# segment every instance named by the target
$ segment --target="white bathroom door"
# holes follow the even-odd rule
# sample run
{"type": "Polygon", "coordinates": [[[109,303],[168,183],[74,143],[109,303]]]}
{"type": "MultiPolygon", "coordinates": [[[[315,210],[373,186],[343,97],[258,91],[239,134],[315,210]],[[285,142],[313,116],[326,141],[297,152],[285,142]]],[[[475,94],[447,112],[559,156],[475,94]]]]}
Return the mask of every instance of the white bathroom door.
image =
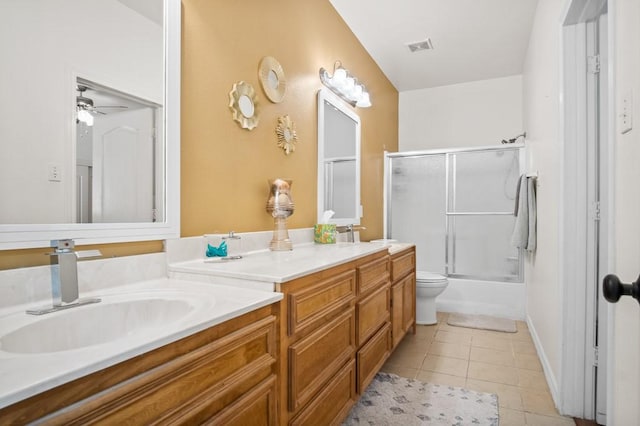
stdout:
{"type": "MultiPolygon", "coordinates": [[[[630,296],[623,296],[617,303],[609,305],[609,317],[613,319],[612,333],[609,342],[611,346],[609,366],[612,376],[607,401],[609,407],[613,406],[613,413],[611,425],[640,425],[640,304],[630,296]]],[[[610,271],[617,275],[622,282],[628,284],[639,279],[640,271],[640,220],[637,214],[640,209],[640,189],[637,184],[640,180],[640,168],[636,167],[640,160],[640,140],[639,129],[632,129],[637,134],[624,143],[617,143],[616,198],[616,261],[615,271],[610,271]]]]}
{"type": "MultiPolygon", "coordinates": [[[[640,95],[640,7],[639,1],[615,1],[614,20],[610,25],[616,31],[614,56],[616,67],[614,116],[618,118],[615,129],[615,206],[614,210],[615,230],[615,266],[611,273],[616,274],[622,282],[628,284],[637,280],[640,273],[640,190],[640,121],[638,114],[640,95]],[[624,111],[631,117],[630,121],[621,120],[624,111]]],[[[607,406],[613,408],[610,426],[640,425],[640,304],[630,296],[623,296],[616,304],[609,304],[609,314],[613,321],[610,340],[611,348],[609,362],[611,376],[607,406]]]]}
{"type": "Polygon", "coordinates": [[[115,113],[97,118],[94,128],[94,141],[93,212],[94,222],[152,222],[154,207],[154,162],[153,109],[146,108],[130,111],[115,113]]]}

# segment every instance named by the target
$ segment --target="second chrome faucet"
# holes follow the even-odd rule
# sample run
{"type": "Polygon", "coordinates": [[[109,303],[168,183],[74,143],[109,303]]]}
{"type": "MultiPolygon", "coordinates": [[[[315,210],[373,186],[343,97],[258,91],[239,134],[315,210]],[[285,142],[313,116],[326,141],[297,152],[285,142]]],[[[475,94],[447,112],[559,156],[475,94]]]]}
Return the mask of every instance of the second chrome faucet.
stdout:
{"type": "Polygon", "coordinates": [[[352,224],[348,224],[350,225],[338,226],[336,227],[336,231],[339,233],[346,233],[349,235],[349,239],[348,243],[349,242],[355,243],[355,231],[365,230],[367,228],[365,227],[352,224]]]}

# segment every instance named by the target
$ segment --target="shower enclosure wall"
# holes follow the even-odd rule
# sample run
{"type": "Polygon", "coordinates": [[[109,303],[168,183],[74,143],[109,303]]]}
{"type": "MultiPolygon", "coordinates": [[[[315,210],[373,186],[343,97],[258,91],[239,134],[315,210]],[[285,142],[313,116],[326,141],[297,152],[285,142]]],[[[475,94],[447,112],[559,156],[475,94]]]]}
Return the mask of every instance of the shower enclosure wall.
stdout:
{"type": "Polygon", "coordinates": [[[495,147],[396,153],[387,153],[385,160],[385,237],[416,244],[417,270],[440,273],[449,277],[450,285],[437,300],[440,310],[498,315],[520,318],[524,316],[523,260],[521,250],[511,247],[510,240],[515,221],[514,211],[517,185],[522,169],[523,146],[517,145],[495,147]]]}

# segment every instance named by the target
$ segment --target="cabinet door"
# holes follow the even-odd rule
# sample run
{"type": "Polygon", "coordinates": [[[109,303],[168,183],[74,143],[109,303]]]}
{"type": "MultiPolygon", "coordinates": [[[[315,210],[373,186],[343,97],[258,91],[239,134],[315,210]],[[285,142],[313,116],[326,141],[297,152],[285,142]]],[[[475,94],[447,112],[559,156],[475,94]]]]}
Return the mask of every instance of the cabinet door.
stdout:
{"type": "Polygon", "coordinates": [[[398,344],[404,335],[403,327],[404,323],[403,315],[404,315],[404,281],[402,281],[392,286],[391,291],[392,302],[391,311],[392,335],[392,345],[394,349],[398,344]]]}
{"type": "Polygon", "coordinates": [[[403,312],[402,316],[403,320],[403,330],[405,334],[413,325],[415,321],[415,307],[416,299],[415,294],[416,288],[415,273],[412,273],[403,280],[403,312]]]}

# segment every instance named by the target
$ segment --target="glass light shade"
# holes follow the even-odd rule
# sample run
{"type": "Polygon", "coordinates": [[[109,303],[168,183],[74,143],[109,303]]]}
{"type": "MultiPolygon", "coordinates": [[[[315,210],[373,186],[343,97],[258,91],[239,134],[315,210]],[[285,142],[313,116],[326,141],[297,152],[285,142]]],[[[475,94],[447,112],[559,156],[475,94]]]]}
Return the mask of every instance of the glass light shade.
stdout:
{"type": "Polygon", "coordinates": [[[371,105],[369,93],[365,91],[357,102],[356,106],[361,107],[370,107],[371,105]]]}
{"type": "Polygon", "coordinates": [[[78,111],[77,116],[78,120],[85,123],[88,126],[93,126],[94,122],[94,118],[87,110],[81,109],[83,110],[78,111]]]}
{"type": "Polygon", "coordinates": [[[352,77],[347,77],[346,80],[345,85],[345,89],[347,92],[351,92],[354,90],[355,84],[355,79],[352,77]]]}
{"type": "Polygon", "coordinates": [[[343,85],[345,82],[347,78],[347,74],[345,69],[343,68],[339,68],[337,69],[336,69],[332,78],[332,82],[337,86],[343,85]]]}
{"type": "Polygon", "coordinates": [[[353,89],[353,94],[354,98],[358,100],[362,97],[363,93],[363,89],[362,85],[358,84],[356,84],[354,90],[353,89]]]}

